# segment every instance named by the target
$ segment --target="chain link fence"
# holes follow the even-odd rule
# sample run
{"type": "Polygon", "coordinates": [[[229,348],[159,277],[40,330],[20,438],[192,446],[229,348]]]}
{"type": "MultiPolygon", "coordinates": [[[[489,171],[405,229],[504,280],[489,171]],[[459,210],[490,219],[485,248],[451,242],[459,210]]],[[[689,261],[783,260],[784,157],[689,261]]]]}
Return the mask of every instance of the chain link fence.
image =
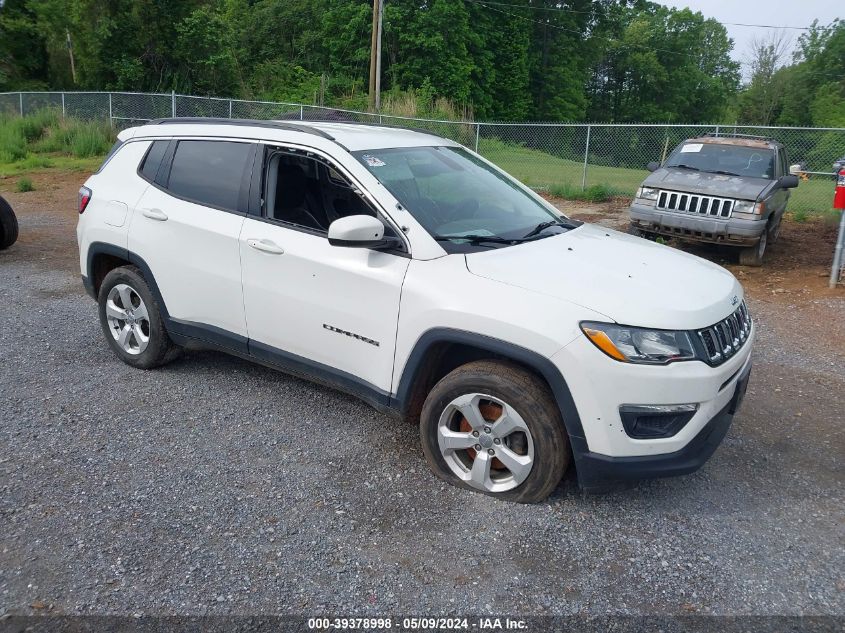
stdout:
{"type": "Polygon", "coordinates": [[[831,210],[835,183],[833,163],[845,154],[845,128],[792,128],[706,125],[518,123],[460,122],[401,117],[290,103],[240,100],[167,94],[112,92],[22,92],[0,94],[0,114],[25,115],[44,108],[60,110],[63,116],[85,119],[108,119],[115,128],[123,128],[166,117],[204,117],[357,121],[422,129],[455,140],[476,151],[532,187],[565,197],[586,190],[600,188],[596,193],[600,197],[615,196],[622,205],[631,197],[648,173],[645,166],[649,161],[661,161],[684,139],[707,133],[756,135],[776,138],[786,146],[790,164],[801,164],[801,184],[791,195],[790,210],[799,214],[831,210]]]}

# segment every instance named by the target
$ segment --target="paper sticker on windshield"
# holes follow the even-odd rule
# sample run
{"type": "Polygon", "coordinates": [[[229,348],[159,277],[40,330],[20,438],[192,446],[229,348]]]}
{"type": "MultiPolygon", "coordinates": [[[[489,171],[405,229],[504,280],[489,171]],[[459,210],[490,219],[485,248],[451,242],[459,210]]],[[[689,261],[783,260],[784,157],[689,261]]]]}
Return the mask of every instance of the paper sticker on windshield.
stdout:
{"type": "Polygon", "coordinates": [[[686,144],[680,149],[681,153],[693,153],[700,152],[704,144],[698,143],[693,143],[691,144],[686,144]]]}
{"type": "Polygon", "coordinates": [[[371,167],[381,167],[387,164],[377,157],[374,156],[364,155],[363,158],[366,163],[371,167]]]}

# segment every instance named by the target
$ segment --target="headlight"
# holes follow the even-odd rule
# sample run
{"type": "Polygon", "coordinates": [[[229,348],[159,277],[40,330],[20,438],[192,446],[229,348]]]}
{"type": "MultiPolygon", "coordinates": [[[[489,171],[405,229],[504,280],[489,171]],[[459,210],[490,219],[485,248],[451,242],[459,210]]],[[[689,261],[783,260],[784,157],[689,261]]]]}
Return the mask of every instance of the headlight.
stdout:
{"type": "Polygon", "coordinates": [[[610,357],[620,361],[643,364],[666,364],[670,362],[697,359],[689,333],[682,331],[653,330],[606,323],[582,322],[581,329],[593,344],[610,357]]]}
{"type": "Polygon", "coordinates": [[[656,201],[658,198],[658,190],[654,188],[646,187],[640,187],[637,191],[636,198],[641,199],[656,201]]]}
{"type": "Polygon", "coordinates": [[[764,212],[765,208],[764,203],[757,203],[750,201],[740,200],[735,203],[733,209],[733,213],[738,213],[760,215],[764,212]]]}

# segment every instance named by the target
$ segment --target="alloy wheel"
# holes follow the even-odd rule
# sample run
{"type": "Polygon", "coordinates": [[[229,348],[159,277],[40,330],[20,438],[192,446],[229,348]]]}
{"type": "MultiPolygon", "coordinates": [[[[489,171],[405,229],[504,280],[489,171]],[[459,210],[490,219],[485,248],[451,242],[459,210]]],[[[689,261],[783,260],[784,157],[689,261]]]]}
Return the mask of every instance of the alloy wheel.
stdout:
{"type": "Polygon", "coordinates": [[[138,355],[144,352],[150,342],[150,324],[148,311],[141,297],[136,290],[126,284],[117,284],[109,292],[106,302],[106,316],[110,331],[115,340],[124,352],[133,355],[138,355]]]}
{"type": "Polygon", "coordinates": [[[529,428],[517,411],[499,398],[479,393],[472,393],[457,397],[445,407],[438,421],[437,436],[441,455],[453,473],[471,487],[490,492],[503,492],[517,487],[530,475],[534,461],[534,444],[529,428]]]}

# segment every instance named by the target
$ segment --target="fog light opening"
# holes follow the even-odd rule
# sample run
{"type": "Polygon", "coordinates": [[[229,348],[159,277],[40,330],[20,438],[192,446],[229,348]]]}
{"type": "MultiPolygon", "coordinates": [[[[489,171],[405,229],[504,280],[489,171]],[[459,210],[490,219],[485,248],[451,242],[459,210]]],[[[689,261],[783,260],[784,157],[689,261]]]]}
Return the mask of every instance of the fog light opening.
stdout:
{"type": "Polygon", "coordinates": [[[624,429],[628,436],[635,439],[654,439],[671,437],[675,435],[692,419],[698,408],[698,404],[682,404],[680,405],[623,405],[619,407],[620,416],[624,429]]]}

